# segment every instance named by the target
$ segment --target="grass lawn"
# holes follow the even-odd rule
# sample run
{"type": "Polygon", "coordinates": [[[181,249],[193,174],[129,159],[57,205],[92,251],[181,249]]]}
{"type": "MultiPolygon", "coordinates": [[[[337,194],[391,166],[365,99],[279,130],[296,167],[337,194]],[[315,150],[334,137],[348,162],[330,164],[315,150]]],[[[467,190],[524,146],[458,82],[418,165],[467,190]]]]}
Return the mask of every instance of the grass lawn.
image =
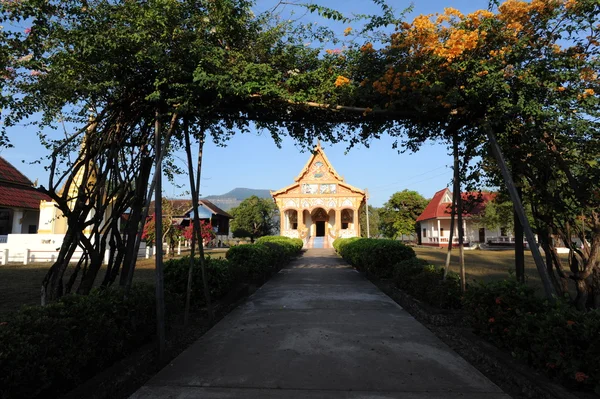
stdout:
{"type": "MultiPolygon", "coordinates": [[[[509,278],[509,270],[514,271],[514,249],[488,251],[484,250],[465,250],[465,269],[467,281],[489,281],[509,278]]],[[[435,248],[413,247],[418,257],[428,261],[437,267],[445,265],[447,249],[443,248],[435,248]]],[[[541,293],[543,293],[543,288],[531,252],[526,250],[525,253],[525,273],[527,283],[534,287],[541,293]]],[[[453,249],[452,252],[450,271],[459,272],[459,268],[458,249],[453,249]]],[[[567,255],[565,254],[563,259],[567,261],[567,255]]]]}
{"type": "MultiPolygon", "coordinates": [[[[40,304],[41,283],[52,263],[35,263],[27,265],[17,264],[0,265],[0,315],[18,309],[23,305],[36,305],[40,304]]],[[[155,276],[154,265],[154,259],[138,259],[134,276],[134,282],[144,282],[153,284],[155,276]]],[[[206,250],[206,254],[214,258],[220,258],[224,257],[227,249],[223,248],[206,250]]],[[[99,285],[104,277],[105,269],[103,268],[99,271],[96,283],[99,285]]],[[[172,259],[165,255],[165,260],[172,259]]],[[[69,269],[65,274],[69,276],[69,269]]]]}

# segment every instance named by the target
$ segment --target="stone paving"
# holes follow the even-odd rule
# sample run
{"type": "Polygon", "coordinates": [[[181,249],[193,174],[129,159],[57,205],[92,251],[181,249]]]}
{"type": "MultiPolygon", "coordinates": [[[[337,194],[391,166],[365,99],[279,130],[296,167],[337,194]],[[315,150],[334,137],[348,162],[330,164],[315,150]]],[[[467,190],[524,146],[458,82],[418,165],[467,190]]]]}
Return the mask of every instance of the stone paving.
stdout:
{"type": "Polygon", "coordinates": [[[281,271],[249,298],[247,302],[232,312],[136,392],[131,398],[348,398],[406,398],[411,399],[434,398],[461,398],[506,399],[510,398],[478,371],[449,348],[409,314],[335,254],[332,249],[308,249],[303,256],[281,271]]]}

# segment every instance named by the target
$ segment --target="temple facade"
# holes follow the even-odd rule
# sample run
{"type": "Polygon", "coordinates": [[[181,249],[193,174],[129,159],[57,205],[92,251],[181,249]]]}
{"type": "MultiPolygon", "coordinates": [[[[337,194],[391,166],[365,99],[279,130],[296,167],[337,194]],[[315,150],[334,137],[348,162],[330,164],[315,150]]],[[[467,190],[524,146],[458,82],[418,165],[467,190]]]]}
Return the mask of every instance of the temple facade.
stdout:
{"type": "Polygon", "coordinates": [[[306,165],[295,179],[294,183],[271,194],[280,212],[280,235],[289,237],[302,239],[307,247],[330,247],[333,240],[339,237],[346,238],[360,236],[359,212],[365,201],[365,192],[346,183],[329,162],[322,147],[318,143],[306,165]]]}

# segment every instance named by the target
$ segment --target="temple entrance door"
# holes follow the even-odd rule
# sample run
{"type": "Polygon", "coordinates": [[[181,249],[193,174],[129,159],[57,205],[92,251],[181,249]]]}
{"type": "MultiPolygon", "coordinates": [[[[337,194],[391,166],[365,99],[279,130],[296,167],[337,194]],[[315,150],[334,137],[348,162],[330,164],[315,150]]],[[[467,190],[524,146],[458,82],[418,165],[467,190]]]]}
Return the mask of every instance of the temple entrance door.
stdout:
{"type": "Polygon", "coordinates": [[[319,237],[324,237],[325,235],[325,221],[316,221],[316,236],[319,237]]]}

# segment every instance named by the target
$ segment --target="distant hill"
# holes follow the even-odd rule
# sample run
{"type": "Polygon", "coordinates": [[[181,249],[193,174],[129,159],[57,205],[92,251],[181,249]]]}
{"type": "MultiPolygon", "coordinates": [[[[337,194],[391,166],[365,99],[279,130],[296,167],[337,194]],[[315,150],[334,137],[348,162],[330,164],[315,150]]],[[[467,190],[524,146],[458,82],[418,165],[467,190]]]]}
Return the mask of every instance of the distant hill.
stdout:
{"type": "Polygon", "coordinates": [[[271,197],[269,189],[236,188],[227,193],[219,195],[210,195],[202,198],[210,201],[222,209],[226,211],[238,206],[243,200],[254,195],[260,198],[270,199],[271,197]]]}

